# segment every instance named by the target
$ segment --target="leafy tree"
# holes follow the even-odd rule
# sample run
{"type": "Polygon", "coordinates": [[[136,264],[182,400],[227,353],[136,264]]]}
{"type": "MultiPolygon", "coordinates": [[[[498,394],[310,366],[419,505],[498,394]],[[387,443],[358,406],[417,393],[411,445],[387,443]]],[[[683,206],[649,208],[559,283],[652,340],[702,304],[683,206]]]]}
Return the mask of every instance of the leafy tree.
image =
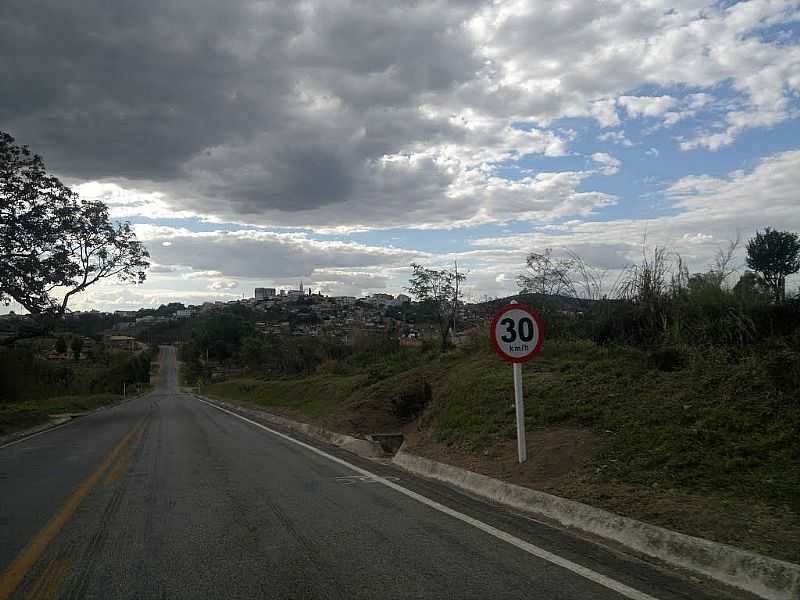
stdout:
{"type": "Polygon", "coordinates": [[[73,353],[74,358],[76,361],[80,360],[80,356],[83,348],[83,341],[80,336],[76,336],[71,339],[70,347],[73,353]]]}
{"type": "Polygon", "coordinates": [[[141,283],[145,279],[149,255],[142,243],[137,241],[129,223],[111,223],[107,207],[102,202],[82,200],[55,177],[48,175],[41,157],[31,153],[27,147],[16,145],[13,136],[0,131],[0,302],[7,304],[13,299],[33,315],[61,317],[66,310],[71,297],[102,279],[116,277],[123,281],[141,283]]]}
{"type": "Polygon", "coordinates": [[[736,298],[745,304],[768,303],[771,297],[771,293],[768,287],[759,275],[751,271],[746,271],[740,278],[733,288],[733,292],[736,298]]]}
{"type": "Polygon", "coordinates": [[[163,316],[167,316],[172,314],[179,310],[183,310],[186,308],[184,304],[179,302],[169,302],[171,303],[161,305],[153,312],[157,315],[163,316]]]}
{"type": "Polygon", "coordinates": [[[65,235],[70,247],[72,264],[77,266],[77,275],[71,279],[62,283],[68,290],[64,295],[57,313],[64,314],[70,297],[84,290],[102,279],[114,277],[125,282],[141,283],[145,280],[149,254],[141,242],[137,241],[130,224],[126,222],[114,224],[110,221],[107,207],[100,202],[82,201],[71,228],[65,235]]]}
{"type": "Polygon", "coordinates": [[[768,227],[762,232],[757,232],[755,237],[748,241],[746,262],[749,268],[759,273],[764,281],[771,291],[775,302],[780,303],[785,301],[785,291],[786,277],[800,271],[800,236],[795,233],[774,230],[768,227]]]}
{"type": "Polygon", "coordinates": [[[13,297],[31,313],[40,313],[56,305],[50,294],[56,286],[78,274],[69,258],[70,252],[66,242],[60,234],[70,229],[72,217],[77,208],[77,197],[56,178],[47,175],[41,157],[31,154],[27,147],[14,145],[14,137],[0,131],[0,237],[0,300],[8,303],[13,297]]]}
{"type": "Polygon", "coordinates": [[[521,293],[525,293],[549,295],[563,295],[572,297],[576,295],[575,287],[570,276],[570,272],[575,265],[575,258],[555,258],[552,254],[552,250],[548,248],[543,253],[531,252],[526,258],[526,270],[517,277],[517,282],[521,293]]]}
{"type": "Polygon", "coordinates": [[[430,309],[438,325],[441,341],[441,349],[443,353],[447,348],[449,331],[454,325],[455,318],[463,295],[461,283],[466,280],[466,275],[458,271],[457,266],[452,269],[445,269],[439,270],[426,268],[418,264],[411,264],[413,270],[407,290],[420,302],[430,309]]]}
{"type": "Polygon", "coordinates": [[[110,361],[110,353],[106,345],[102,341],[98,341],[92,348],[91,347],[89,356],[95,363],[103,365],[108,365],[110,361]]]}
{"type": "Polygon", "coordinates": [[[240,360],[242,364],[252,371],[257,371],[264,363],[265,345],[260,337],[252,336],[243,339],[241,344],[240,353],[240,360]]]}
{"type": "Polygon", "coordinates": [[[209,359],[217,361],[225,361],[235,355],[239,350],[243,339],[252,336],[254,331],[253,324],[232,311],[226,310],[225,312],[215,313],[193,322],[192,338],[195,342],[197,350],[204,359],[207,354],[209,359]]]}
{"type": "Polygon", "coordinates": [[[66,353],[67,349],[67,344],[65,338],[62,336],[57,336],[55,344],[55,350],[58,354],[62,354],[66,353]]]}

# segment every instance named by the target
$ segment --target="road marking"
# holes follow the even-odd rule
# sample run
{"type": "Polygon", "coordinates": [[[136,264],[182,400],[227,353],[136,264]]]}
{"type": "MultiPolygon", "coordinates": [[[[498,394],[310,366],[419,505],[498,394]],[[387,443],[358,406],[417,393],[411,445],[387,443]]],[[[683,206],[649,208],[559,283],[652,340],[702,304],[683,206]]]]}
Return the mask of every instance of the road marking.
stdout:
{"type": "Polygon", "coordinates": [[[377,475],[317,448],[241,415],[195,396],[197,400],[222,412],[227,413],[281,438],[293,443],[356,472],[421,503],[461,521],[532,555],[570,571],[584,578],[618,593],[623,596],[632,600],[657,600],[656,598],[555,554],[503,531],[406,488],[386,478],[377,475]]]}
{"type": "MultiPolygon", "coordinates": [[[[336,477],[334,480],[345,485],[351,485],[357,483],[381,483],[375,477],[362,475],[354,475],[348,476],[336,477]]],[[[399,481],[399,477],[389,476],[384,479],[391,481],[399,481]]]]}
{"type": "Polygon", "coordinates": [[[0,600],[7,600],[13,593],[59,532],[112,464],[116,458],[144,425],[144,419],[133,426],[119,443],[113,448],[100,465],[70,496],[64,503],[61,508],[17,556],[0,576],[0,600]]]}
{"type": "Polygon", "coordinates": [[[46,568],[37,580],[33,583],[30,591],[26,596],[26,600],[53,600],[58,597],[58,592],[63,582],[66,578],[75,562],[75,557],[68,555],[53,560],[48,564],[46,568]]]}
{"type": "Polygon", "coordinates": [[[107,471],[104,482],[104,486],[109,486],[115,483],[129,467],[131,460],[133,456],[133,452],[130,446],[128,446],[125,452],[121,453],[113,466],[107,471]]]}
{"type": "Polygon", "coordinates": [[[2,445],[0,445],[0,449],[8,447],[24,441],[26,441],[43,434],[51,432],[64,427],[74,422],[76,419],[70,419],[70,420],[56,426],[43,429],[44,430],[39,431],[12,441],[2,445]]]}

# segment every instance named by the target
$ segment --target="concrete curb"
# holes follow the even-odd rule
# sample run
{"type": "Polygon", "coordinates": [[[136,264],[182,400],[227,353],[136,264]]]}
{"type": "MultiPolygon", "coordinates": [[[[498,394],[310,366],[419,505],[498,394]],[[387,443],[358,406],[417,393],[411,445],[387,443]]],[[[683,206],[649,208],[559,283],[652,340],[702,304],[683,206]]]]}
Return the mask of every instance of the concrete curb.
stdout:
{"type": "Polygon", "coordinates": [[[385,458],[386,456],[379,443],[335,432],[309,424],[296,421],[260,410],[248,408],[193,393],[198,398],[216,404],[229,410],[271,423],[305,435],[317,440],[334,445],[352,453],[367,458],[385,458]]]}
{"type": "Polygon", "coordinates": [[[13,432],[0,437],[0,448],[26,438],[60,426],[72,420],[72,417],[60,417],[58,418],[52,418],[48,421],[32,428],[13,432]]]}
{"type": "Polygon", "coordinates": [[[797,600],[800,596],[800,565],[774,559],[727,545],[683,534],[625,517],[578,502],[504,482],[473,472],[412,454],[401,448],[391,461],[396,465],[418,476],[444,482],[488,500],[523,511],[538,514],[566,526],[611,540],[640,553],[695,572],[715,580],[769,600],[797,600]]]}
{"type": "Polygon", "coordinates": [[[121,399],[85,412],[75,413],[66,413],[50,415],[49,421],[31,428],[10,433],[0,437],[0,448],[52,429],[54,429],[80,418],[103,411],[144,396],[151,392],[147,392],[139,395],[131,395],[125,399],[121,399]]]}

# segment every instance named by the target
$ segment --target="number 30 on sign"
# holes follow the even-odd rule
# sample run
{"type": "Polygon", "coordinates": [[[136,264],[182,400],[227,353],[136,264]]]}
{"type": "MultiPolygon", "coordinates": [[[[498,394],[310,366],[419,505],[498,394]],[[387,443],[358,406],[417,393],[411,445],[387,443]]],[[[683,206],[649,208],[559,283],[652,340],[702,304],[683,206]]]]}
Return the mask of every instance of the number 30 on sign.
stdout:
{"type": "Polygon", "coordinates": [[[522,375],[522,363],[529,361],[540,351],[544,335],[541,319],[535,311],[526,305],[513,302],[498,310],[491,323],[489,334],[492,345],[502,359],[513,364],[513,373],[518,452],[518,461],[523,464],[527,459],[527,449],[525,427],[525,416],[522,375]]]}
{"type": "Polygon", "coordinates": [[[505,306],[496,313],[490,327],[490,338],[495,350],[503,360],[512,363],[523,363],[530,360],[540,351],[543,339],[543,329],[540,317],[535,311],[526,305],[513,303],[505,306]]]}

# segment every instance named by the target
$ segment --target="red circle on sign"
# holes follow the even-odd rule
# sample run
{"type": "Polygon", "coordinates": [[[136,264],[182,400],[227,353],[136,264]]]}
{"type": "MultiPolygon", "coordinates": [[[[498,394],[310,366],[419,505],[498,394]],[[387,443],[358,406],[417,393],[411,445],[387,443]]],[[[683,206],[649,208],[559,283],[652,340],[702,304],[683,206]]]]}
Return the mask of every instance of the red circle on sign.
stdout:
{"type": "Polygon", "coordinates": [[[528,306],[520,303],[514,303],[503,306],[493,317],[490,327],[490,340],[495,351],[504,361],[511,363],[524,363],[529,361],[540,351],[544,337],[544,331],[542,321],[537,312],[528,306]],[[531,316],[538,330],[538,337],[536,345],[531,352],[523,356],[513,356],[504,351],[498,343],[495,333],[497,325],[501,318],[508,312],[515,309],[524,311],[531,316]]]}

